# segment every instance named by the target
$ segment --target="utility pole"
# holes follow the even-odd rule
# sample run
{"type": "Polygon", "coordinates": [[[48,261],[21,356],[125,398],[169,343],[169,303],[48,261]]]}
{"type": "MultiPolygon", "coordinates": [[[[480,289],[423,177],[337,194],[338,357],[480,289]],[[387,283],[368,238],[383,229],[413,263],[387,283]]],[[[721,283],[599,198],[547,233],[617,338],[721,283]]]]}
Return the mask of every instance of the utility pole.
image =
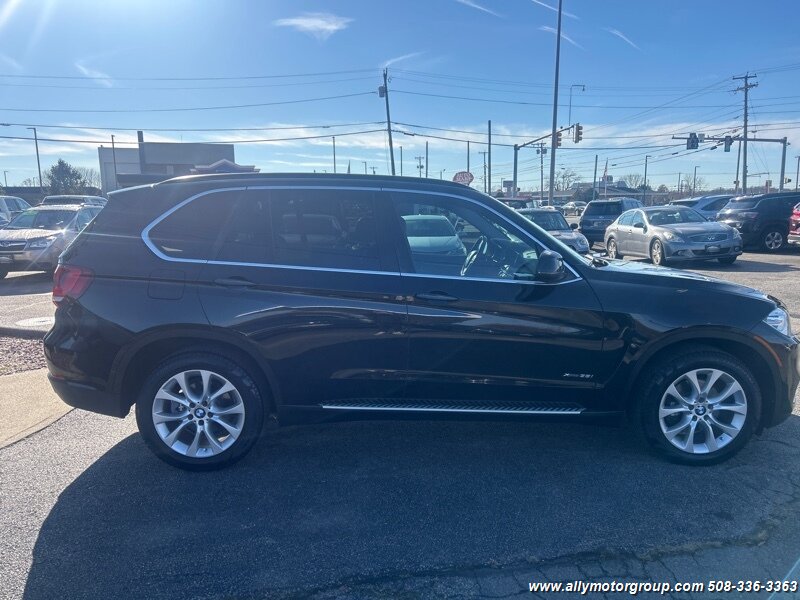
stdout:
{"type": "Polygon", "coordinates": [[[492,189],[492,165],[491,161],[492,137],[492,132],[491,119],[488,122],[488,186],[488,194],[491,195],[492,189]]]}
{"type": "Polygon", "coordinates": [[[115,135],[111,134],[112,148],[112,154],[114,170],[114,190],[118,189],[118,176],[116,156],[115,147],[115,135]]]}
{"type": "Polygon", "coordinates": [[[429,152],[428,141],[426,141],[425,152],[425,177],[428,178],[428,172],[429,162],[428,158],[429,156],[429,152]]]}
{"type": "Polygon", "coordinates": [[[444,179],[443,178],[443,174],[446,170],[447,169],[444,169],[440,170],[440,180],[444,179]]]}
{"type": "Polygon", "coordinates": [[[745,76],[733,77],[733,80],[744,80],[744,85],[735,91],[744,91],[744,112],[743,116],[744,120],[743,143],[742,187],[743,194],[747,194],[747,165],[748,133],[748,93],[751,88],[757,87],[757,83],[750,84],[748,80],[757,76],[746,73],[745,76]]]}
{"type": "Polygon", "coordinates": [[[696,196],[695,195],[696,185],[696,177],[698,166],[694,166],[694,174],[692,186],[692,197],[696,196]]]}
{"type": "Polygon", "coordinates": [[[37,162],[40,192],[43,188],[41,170],[39,149],[38,146],[38,138],[37,131],[35,127],[27,127],[27,129],[32,130],[34,134],[37,162]]]}
{"type": "Polygon", "coordinates": [[[596,153],[595,157],[594,172],[593,178],[592,199],[593,201],[596,197],[597,177],[598,158],[598,156],[596,153]]]}
{"type": "Polygon", "coordinates": [[[467,140],[467,172],[471,171],[470,170],[470,142],[471,141],[467,140]]]}
{"type": "Polygon", "coordinates": [[[740,171],[740,164],[742,148],[742,143],[740,139],[738,143],[737,162],[736,172],[735,187],[735,193],[738,193],[740,181],[739,175],[740,171]]]}
{"type": "Polygon", "coordinates": [[[677,191],[679,195],[682,193],[682,181],[681,176],[682,178],[682,173],[679,172],[678,180],[677,191]]]}
{"type": "Polygon", "coordinates": [[[550,177],[550,182],[548,196],[549,204],[553,206],[553,200],[556,160],[557,130],[557,120],[558,102],[559,80],[560,54],[560,47],[562,24],[562,16],[563,0],[559,0],[556,39],[556,50],[555,65],[554,88],[553,111],[551,138],[550,177]]]}
{"type": "Polygon", "coordinates": [[[335,136],[332,136],[333,152],[333,169],[334,175],[337,171],[336,160],[336,147],[335,136]]]}
{"type": "Polygon", "coordinates": [[[642,198],[642,204],[645,205],[647,189],[647,174],[648,160],[652,155],[646,155],[645,157],[644,176],[644,180],[642,198]]]}
{"type": "Polygon", "coordinates": [[[7,175],[8,171],[6,170],[3,171],[4,177],[4,187],[8,188],[7,179],[7,175]]]}
{"type": "Polygon", "coordinates": [[[368,174],[367,171],[367,162],[365,161],[360,161],[363,163],[364,167],[364,173],[365,175],[368,174]]]}
{"type": "MultiPolygon", "coordinates": [[[[489,151],[479,151],[483,158],[483,179],[484,193],[487,193],[487,169],[486,156],[489,151]]],[[[800,155],[798,158],[798,164],[800,168],[800,155]]]]}
{"type": "Polygon", "coordinates": [[[779,191],[784,191],[785,177],[786,153],[787,143],[787,139],[785,136],[782,140],[782,155],[780,176],[779,191]]]}
{"type": "MultiPolygon", "coordinates": [[[[388,79],[388,69],[384,67],[383,74],[383,78],[384,84],[382,88],[382,94],[385,99],[386,113],[387,129],[390,154],[391,172],[394,177],[395,173],[395,167],[392,135],[389,102],[388,79]]],[[[381,89],[379,89],[379,95],[381,95],[381,89]]]]}
{"type": "Polygon", "coordinates": [[[517,183],[518,171],[518,157],[519,145],[514,143],[513,150],[513,186],[511,196],[514,197],[516,196],[517,183]]]}
{"type": "Polygon", "coordinates": [[[543,202],[543,193],[544,195],[543,186],[543,175],[544,169],[543,165],[544,159],[544,155],[546,152],[546,148],[544,143],[540,143],[539,146],[538,152],[540,156],[540,203],[543,202]]]}
{"type": "Polygon", "coordinates": [[[795,190],[798,190],[798,186],[800,178],[800,155],[799,155],[795,158],[797,158],[797,168],[795,182],[795,190]]]}
{"type": "Polygon", "coordinates": [[[399,146],[400,154],[400,175],[403,176],[403,147],[401,146],[399,146]]]}
{"type": "Polygon", "coordinates": [[[418,170],[418,177],[422,177],[423,164],[422,162],[425,157],[421,156],[416,156],[415,158],[418,162],[417,168],[418,170]]]}

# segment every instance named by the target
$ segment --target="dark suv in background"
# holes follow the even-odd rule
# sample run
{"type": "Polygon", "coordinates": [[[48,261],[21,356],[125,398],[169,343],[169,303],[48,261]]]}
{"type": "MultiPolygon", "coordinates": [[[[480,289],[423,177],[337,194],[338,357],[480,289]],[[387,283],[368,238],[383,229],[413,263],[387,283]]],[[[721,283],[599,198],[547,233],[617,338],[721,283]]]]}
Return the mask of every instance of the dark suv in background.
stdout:
{"type": "Polygon", "coordinates": [[[187,177],[112,193],[107,205],[64,252],[54,279],[55,324],[43,340],[51,382],[57,393],[70,405],[123,418],[133,406],[144,442],[163,460],[186,469],[212,469],[242,458],[260,435],[266,415],[285,422],[362,418],[419,417],[629,419],[653,448],[670,459],[697,465],[725,460],[743,447],[751,435],[788,418],[798,382],[798,340],[792,336],[788,313],[779,301],[751,289],[672,269],[580,256],[503,203],[460,184],[409,177],[256,174],[187,177]],[[413,235],[409,224],[425,216],[448,220],[460,243],[443,245],[413,235]]]}
{"type": "Polygon", "coordinates": [[[771,252],[776,251],[786,246],[788,239],[790,218],[794,207],[800,200],[800,192],[784,192],[747,196],[734,197],[717,215],[717,220],[735,228],[740,232],[745,246],[756,247],[764,251],[771,252]]]}
{"type": "Polygon", "coordinates": [[[579,231],[587,238],[590,248],[596,243],[603,243],[607,227],[623,213],[631,209],[639,208],[643,205],[638,200],[629,198],[617,198],[610,200],[595,200],[588,203],[583,211],[579,224],[579,231]]]}

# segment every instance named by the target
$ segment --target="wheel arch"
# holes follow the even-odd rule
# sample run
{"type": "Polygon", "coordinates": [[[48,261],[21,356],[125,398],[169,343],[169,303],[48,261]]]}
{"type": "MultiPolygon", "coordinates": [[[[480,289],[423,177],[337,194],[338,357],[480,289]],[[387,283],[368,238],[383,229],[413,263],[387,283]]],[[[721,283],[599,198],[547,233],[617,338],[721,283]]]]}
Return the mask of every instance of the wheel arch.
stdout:
{"type": "Polygon", "coordinates": [[[147,373],[169,356],[184,351],[198,351],[215,353],[244,365],[254,378],[264,396],[266,413],[274,412],[280,404],[280,389],[276,376],[268,363],[259,352],[257,346],[244,335],[221,329],[187,326],[177,328],[173,327],[151,331],[139,336],[135,342],[120,352],[112,367],[111,376],[111,387],[115,392],[121,403],[121,413],[126,414],[134,404],[147,373]]]}
{"type": "Polygon", "coordinates": [[[630,415],[637,399],[635,393],[642,383],[642,378],[649,366],[671,355],[703,347],[712,348],[729,354],[740,360],[751,370],[761,392],[762,404],[758,432],[762,429],[765,422],[773,412],[777,393],[780,388],[780,377],[769,356],[769,349],[745,337],[728,332],[706,330],[675,334],[647,348],[636,360],[636,365],[627,381],[626,396],[626,412],[630,415]]]}

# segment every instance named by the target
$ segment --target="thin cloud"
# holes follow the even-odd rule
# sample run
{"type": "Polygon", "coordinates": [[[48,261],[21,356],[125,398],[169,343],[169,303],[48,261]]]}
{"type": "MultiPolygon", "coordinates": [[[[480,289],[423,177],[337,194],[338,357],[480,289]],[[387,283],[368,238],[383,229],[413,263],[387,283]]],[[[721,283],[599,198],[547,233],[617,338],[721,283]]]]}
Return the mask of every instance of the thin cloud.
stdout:
{"type": "Polygon", "coordinates": [[[382,62],[381,68],[386,68],[390,66],[399,62],[420,56],[424,54],[424,52],[414,52],[410,53],[389,59],[383,63],[382,62]]]}
{"type": "Polygon", "coordinates": [[[9,67],[16,71],[23,71],[23,66],[19,62],[5,54],[0,53],[0,62],[4,63],[9,67]]]}
{"type": "Polygon", "coordinates": [[[313,13],[305,13],[299,16],[290,18],[279,19],[273,22],[274,26],[285,27],[289,27],[312,36],[321,41],[325,41],[333,34],[346,28],[354,19],[339,16],[328,13],[315,12],[313,13]]]}
{"type": "Polygon", "coordinates": [[[499,18],[504,18],[503,16],[496,12],[477,3],[472,0],[454,0],[461,4],[481,11],[492,15],[499,18]]]}
{"type": "Polygon", "coordinates": [[[640,48],[632,41],[621,32],[619,30],[610,28],[606,28],[605,30],[615,36],[619,38],[634,48],[640,51],[640,48]]]}
{"type": "Polygon", "coordinates": [[[88,67],[83,61],[79,60],[74,63],[75,68],[84,76],[94,79],[99,84],[105,87],[113,87],[113,83],[111,77],[107,74],[101,71],[88,67]]]}
{"type": "MultiPolygon", "coordinates": [[[[572,39],[566,35],[562,31],[561,38],[571,44],[583,50],[583,47],[572,39]]],[[[555,28],[548,26],[540,26],[538,30],[548,32],[555,34],[557,34],[557,30],[555,28]]]]}
{"type": "MultiPolygon", "coordinates": [[[[555,12],[559,12],[557,8],[539,0],[531,0],[533,3],[546,8],[555,12]]],[[[576,15],[562,10],[562,15],[574,19],[579,20],[579,17],[576,15]]]]}

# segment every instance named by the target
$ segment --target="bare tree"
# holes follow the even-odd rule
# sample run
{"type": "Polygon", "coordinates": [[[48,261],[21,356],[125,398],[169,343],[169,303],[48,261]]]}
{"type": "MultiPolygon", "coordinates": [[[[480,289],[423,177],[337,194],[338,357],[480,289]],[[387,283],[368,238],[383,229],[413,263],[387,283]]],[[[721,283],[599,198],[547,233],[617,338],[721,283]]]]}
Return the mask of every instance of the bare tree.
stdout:
{"type": "Polygon", "coordinates": [[[97,188],[101,188],[102,184],[100,172],[98,170],[91,167],[76,167],[75,170],[80,174],[84,181],[86,186],[97,188]]]}
{"type": "Polygon", "coordinates": [[[574,170],[568,167],[557,173],[555,181],[555,189],[561,191],[569,189],[573,184],[579,182],[581,178],[574,170]]]}
{"type": "Polygon", "coordinates": [[[703,190],[706,186],[706,181],[702,176],[697,176],[696,181],[693,176],[688,174],[683,177],[683,191],[690,194],[694,191],[695,194],[703,190]]]}
{"type": "Polygon", "coordinates": [[[644,183],[644,179],[642,174],[636,173],[631,173],[622,177],[621,179],[624,180],[627,186],[632,189],[639,189],[644,183]]]}
{"type": "Polygon", "coordinates": [[[21,181],[20,184],[21,187],[39,187],[39,183],[38,178],[33,177],[29,177],[21,181]]]}

